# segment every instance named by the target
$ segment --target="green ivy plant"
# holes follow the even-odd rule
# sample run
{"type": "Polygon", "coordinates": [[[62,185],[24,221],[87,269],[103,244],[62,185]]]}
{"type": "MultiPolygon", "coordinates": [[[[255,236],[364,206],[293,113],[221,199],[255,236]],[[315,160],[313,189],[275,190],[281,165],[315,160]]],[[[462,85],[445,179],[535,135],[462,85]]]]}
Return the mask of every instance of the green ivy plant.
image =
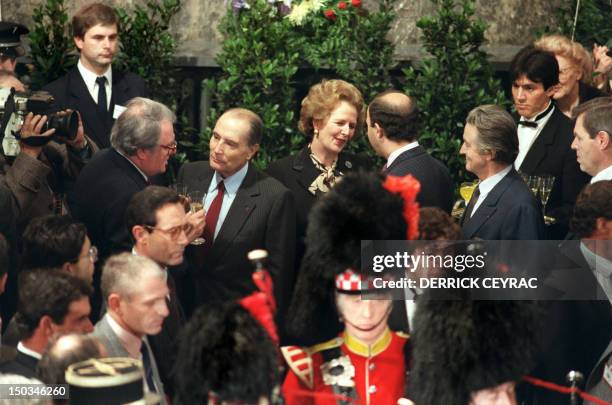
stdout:
{"type": "Polygon", "coordinates": [[[168,30],[171,18],[180,10],[181,0],[148,0],[144,7],[137,5],[131,13],[122,8],[117,8],[116,11],[119,17],[121,28],[120,52],[113,66],[135,73],[144,78],[152,98],[160,101],[171,107],[175,106],[176,89],[173,83],[172,75],[174,71],[172,60],[176,47],[176,41],[168,30]]]}
{"type": "Polygon", "coordinates": [[[47,0],[34,9],[33,17],[34,25],[29,34],[33,69],[31,73],[31,88],[36,90],[64,75],[70,69],[75,65],[78,59],[70,32],[69,23],[64,0],[47,0]]]}
{"type": "Polygon", "coordinates": [[[414,97],[421,112],[421,126],[419,140],[433,155],[445,163],[457,184],[471,176],[464,170],[464,159],[459,153],[465,119],[472,108],[484,104],[494,104],[509,106],[500,82],[495,79],[486,54],[479,48],[484,44],[486,25],[482,20],[474,18],[474,0],[432,0],[438,9],[435,15],[425,16],[418,20],[417,27],[421,29],[423,46],[431,56],[424,60],[418,70],[412,67],[403,70],[406,81],[405,92],[414,97]]]}

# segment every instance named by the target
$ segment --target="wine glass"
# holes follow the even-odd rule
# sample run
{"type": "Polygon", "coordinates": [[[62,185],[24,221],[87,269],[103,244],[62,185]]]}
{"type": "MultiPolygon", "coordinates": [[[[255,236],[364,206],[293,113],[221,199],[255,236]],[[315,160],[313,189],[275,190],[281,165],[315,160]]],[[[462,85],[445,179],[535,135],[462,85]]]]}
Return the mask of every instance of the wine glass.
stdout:
{"type": "Polygon", "coordinates": [[[539,187],[538,187],[540,198],[542,203],[543,215],[546,222],[549,222],[554,219],[545,215],[546,209],[546,205],[549,199],[552,188],[555,180],[554,176],[547,175],[539,176],[539,187]]]}
{"type": "Polygon", "coordinates": [[[461,183],[459,189],[459,193],[462,199],[456,202],[452,211],[453,217],[460,219],[471,198],[474,191],[478,184],[478,180],[473,182],[465,182],[461,183]]]}
{"type": "Polygon", "coordinates": [[[187,185],[186,185],[182,183],[174,183],[169,186],[169,188],[176,192],[179,196],[184,207],[186,212],[191,210],[190,209],[190,199],[188,195],[187,189],[187,185]]]}
{"type": "MultiPolygon", "coordinates": [[[[206,192],[201,190],[190,190],[186,192],[189,199],[190,208],[190,212],[195,213],[199,211],[204,209],[204,203],[206,196],[206,192]]],[[[192,245],[201,245],[205,243],[205,239],[201,237],[198,237],[191,242],[192,245]]]]}

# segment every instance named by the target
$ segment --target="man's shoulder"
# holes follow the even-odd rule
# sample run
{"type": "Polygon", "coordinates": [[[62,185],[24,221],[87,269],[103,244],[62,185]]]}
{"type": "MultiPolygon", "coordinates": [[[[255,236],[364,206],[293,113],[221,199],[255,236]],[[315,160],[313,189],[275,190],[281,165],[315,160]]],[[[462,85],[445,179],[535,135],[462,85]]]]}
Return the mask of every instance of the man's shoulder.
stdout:
{"type": "Polygon", "coordinates": [[[145,82],[143,78],[137,74],[130,71],[126,71],[118,69],[113,69],[113,81],[119,82],[140,83],[144,86],[145,82]]]}
{"type": "Polygon", "coordinates": [[[255,181],[258,185],[262,191],[262,193],[273,196],[283,196],[290,193],[289,189],[280,181],[274,177],[258,169],[254,166],[252,166],[248,169],[254,171],[255,181]]]}
{"type": "Polygon", "coordinates": [[[51,82],[43,86],[42,90],[47,91],[55,95],[61,91],[66,90],[66,86],[69,80],[73,78],[75,74],[78,74],[78,70],[75,66],[69,70],[63,75],[51,82]]]}

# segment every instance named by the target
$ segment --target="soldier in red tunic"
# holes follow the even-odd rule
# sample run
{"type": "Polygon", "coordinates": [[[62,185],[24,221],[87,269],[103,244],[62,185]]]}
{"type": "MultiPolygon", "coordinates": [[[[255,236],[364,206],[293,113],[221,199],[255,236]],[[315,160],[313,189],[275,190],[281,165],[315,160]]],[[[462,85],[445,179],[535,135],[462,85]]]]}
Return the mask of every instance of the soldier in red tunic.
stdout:
{"type": "Polygon", "coordinates": [[[414,218],[407,221],[405,214],[418,215],[414,198],[418,189],[418,182],[410,177],[403,185],[410,190],[401,197],[387,190],[378,176],[373,174],[349,174],[331,191],[317,203],[311,214],[306,242],[306,251],[289,314],[294,334],[313,328],[326,328],[321,314],[334,308],[344,327],[340,334],[327,341],[310,347],[287,346],[281,349],[289,369],[282,390],[287,405],[341,405],[345,404],[376,405],[395,405],[404,394],[406,373],[405,358],[408,336],[391,331],[386,323],[393,305],[389,295],[376,289],[377,296],[370,296],[374,289],[366,276],[361,274],[360,259],[361,240],[399,240],[415,233],[408,224],[417,224],[414,218]]]}

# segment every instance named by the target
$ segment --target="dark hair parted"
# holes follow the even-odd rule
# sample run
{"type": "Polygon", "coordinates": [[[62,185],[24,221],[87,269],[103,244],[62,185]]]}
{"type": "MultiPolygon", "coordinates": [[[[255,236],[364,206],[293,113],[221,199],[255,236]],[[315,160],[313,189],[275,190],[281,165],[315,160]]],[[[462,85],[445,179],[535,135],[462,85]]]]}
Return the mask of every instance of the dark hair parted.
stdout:
{"type": "Polygon", "coordinates": [[[307,95],[302,101],[301,105],[300,118],[298,125],[299,130],[306,135],[308,139],[312,139],[314,130],[314,126],[313,121],[318,120],[324,121],[328,119],[331,114],[340,102],[344,101],[352,105],[356,110],[359,118],[356,130],[360,130],[359,129],[363,120],[363,107],[364,103],[362,94],[355,86],[345,81],[337,79],[325,80],[311,87],[307,95]]]}
{"type": "Polygon", "coordinates": [[[418,130],[418,109],[415,102],[409,97],[403,93],[397,90],[388,90],[376,96],[368,106],[368,114],[371,128],[377,123],[382,129],[386,137],[394,141],[413,141],[417,138],[418,130]]]}
{"type": "Polygon", "coordinates": [[[263,132],[264,126],[262,119],[254,112],[250,110],[243,108],[233,108],[224,112],[222,116],[230,116],[235,119],[244,120],[248,121],[250,128],[248,136],[249,136],[248,142],[251,146],[256,144],[260,144],[263,136],[263,132]]]}
{"type": "Polygon", "coordinates": [[[175,191],[165,187],[155,186],[149,186],[133,195],[126,210],[126,222],[128,233],[131,234],[132,228],[137,225],[145,225],[153,227],[157,225],[157,211],[168,204],[183,204],[181,197],[175,191]]]}
{"type": "Polygon", "coordinates": [[[420,208],[419,223],[419,239],[424,240],[462,240],[462,235],[461,228],[451,216],[441,209],[437,207],[425,207],[420,208]]]}
{"type": "Polygon", "coordinates": [[[596,231],[596,222],[598,218],[602,218],[608,221],[612,221],[612,180],[604,180],[586,186],[579,194],[575,203],[573,215],[570,221],[570,228],[579,238],[589,238],[596,231]]]}
{"type": "Polygon", "coordinates": [[[58,268],[68,262],[73,262],[77,260],[79,256],[87,235],[87,230],[84,224],[78,222],[67,215],[49,215],[32,219],[26,228],[23,235],[23,269],[42,268],[58,268]]]}
{"type": "Polygon", "coordinates": [[[510,69],[510,77],[512,82],[514,82],[524,75],[530,80],[536,83],[542,83],[545,90],[559,83],[559,71],[558,62],[552,53],[536,48],[532,44],[521,49],[515,56],[511,62],[510,69]]]}
{"type": "Polygon", "coordinates": [[[176,388],[175,401],[177,405],[207,403],[210,394],[214,393],[219,403],[257,403],[261,397],[270,398],[278,379],[278,356],[274,344],[265,330],[239,303],[231,302],[221,307],[201,306],[194,314],[181,333],[179,341],[179,348],[174,370],[176,388]]]}
{"type": "Polygon", "coordinates": [[[49,316],[55,324],[62,324],[72,302],[76,301],[83,297],[89,297],[92,292],[91,285],[65,271],[57,269],[34,269],[20,273],[18,281],[19,299],[17,322],[20,330],[25,338],[32,336],[43,316],[49,316]]]}
{"type": "Polygon", "coordinates": [[[85,34],[88,30],[96,25],[116,25],[119,32],[120,26],[119,19],[113,8],[101,3],[91,3],[85,5],[73,16],[72,23],[72,33],[73,37],[84,38],[85,34]]]}
{"type": "Polygon", "coordinates": [[[612,97],[598,97],[576,106],[572,111],[572,117],[574,120],[578,118],[578,116],[582,115],[582,123],[592,140],[601,131],[606,132],[612,139],[612,97]]]}
{"type": "Polygon", "coordinates": [[[478,132],[478,137],[477,144],[483,152],[492,152],[494,156],[493,160],[504,163],[512,164],[518,154],[518,150],[519,144],[516,125],[511,115],[500,106],[491,104],[479,106],[470,111],[466,120],[466,124],[474,125],[478,132]]]}

